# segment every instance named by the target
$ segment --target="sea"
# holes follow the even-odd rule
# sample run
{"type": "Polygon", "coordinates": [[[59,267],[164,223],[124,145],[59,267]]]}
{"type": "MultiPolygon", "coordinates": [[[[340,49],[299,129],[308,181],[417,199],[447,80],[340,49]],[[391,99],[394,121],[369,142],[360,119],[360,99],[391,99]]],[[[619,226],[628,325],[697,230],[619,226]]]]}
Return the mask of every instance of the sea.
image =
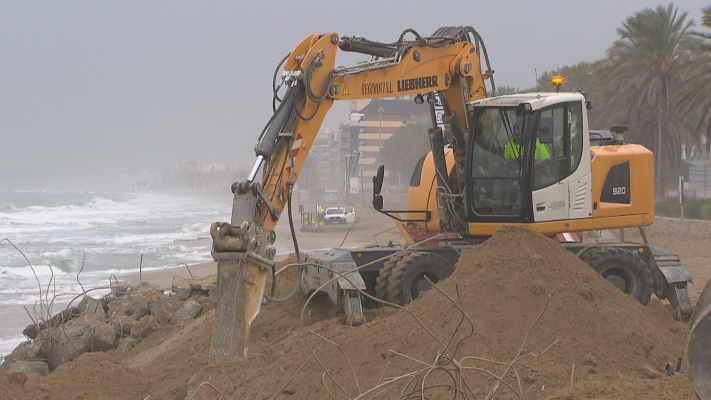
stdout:
{"type": "MultiPolygon", "coordinates": [[[[95,288],[108,287],[110,279],[120,279],[123,274],[160,269],[179,268],[192,264],[212,261],[209,228],[212,222],[230,220],[232,200],[231,194],[206,196],[145,192],[38,192],[0,191],[0,357],[8,355],[19,343],[26,340],[21,331],[33,321],[29,315],[41,313],[43,305],[52,304],[52,315],[60,311],[73,299],[84,291],[95,288]]],[[[100,297],[108,291],[104,289],[89,292],[92,297],[100,297]]]]}

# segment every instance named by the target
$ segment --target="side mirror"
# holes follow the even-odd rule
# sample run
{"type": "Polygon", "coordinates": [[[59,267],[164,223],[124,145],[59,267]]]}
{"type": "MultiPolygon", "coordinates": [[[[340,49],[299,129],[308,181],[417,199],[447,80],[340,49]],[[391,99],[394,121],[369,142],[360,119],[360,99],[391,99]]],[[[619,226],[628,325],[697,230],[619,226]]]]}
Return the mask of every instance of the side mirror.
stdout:
{"type": "Polygon", "coordinates": [[[374,209],[379,210],[383,209],[383,199],[380,194],[384,178],[384,165],[379,165],[376,176],[373,177],[373,205],[374,209]]]}
{"type": "Polygon", "coordinates": [[[383,182],[384,178],[384,165],[380,165],[377,171],[376,176],[373,177],[373,185],[374,195],[379,195],[381,192],[383,182]]]}

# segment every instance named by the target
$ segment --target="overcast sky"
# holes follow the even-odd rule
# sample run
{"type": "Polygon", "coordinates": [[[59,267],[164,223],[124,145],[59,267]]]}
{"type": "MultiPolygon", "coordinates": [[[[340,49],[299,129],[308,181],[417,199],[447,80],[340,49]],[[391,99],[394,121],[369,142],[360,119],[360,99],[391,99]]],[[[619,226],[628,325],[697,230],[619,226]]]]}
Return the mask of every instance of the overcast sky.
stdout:
{"type": "MultiPolygon", "coordinates": [[[[403,30],[411,28],[426,36],[441,26],[473,26],[481,35],[489,53],[497,85],[524,88],[535,85],[535,74],[584,61],[597,61],[618,37],[616,31],[627,17],[646,7],[656,8],[657,3],[639,0],[556,1],[371,1],[351,2],[314,0],[281,2],[275,1],[20,1],[0,0],[0,173],[80,173],[84,171],[116,172],[131,169],[174,169],[182,155],[203,163],[218,162],[247,168],[254,162],[253,147],[257,136],[271,114],[271,80],[276,65],[305,35],[336,31],[342,36],[360,36],[383,42],[394,42],[403,30]]],[[[698,24],[701,11],[708,1],[688,0],[675,4],[698,24]]],[[[347,119],[347,105],[333,108],[325,123],[335,128],[340,120],[347,119]]],[[[336,65],[353,63],[353,58],[339,57],[336,65]]]]}

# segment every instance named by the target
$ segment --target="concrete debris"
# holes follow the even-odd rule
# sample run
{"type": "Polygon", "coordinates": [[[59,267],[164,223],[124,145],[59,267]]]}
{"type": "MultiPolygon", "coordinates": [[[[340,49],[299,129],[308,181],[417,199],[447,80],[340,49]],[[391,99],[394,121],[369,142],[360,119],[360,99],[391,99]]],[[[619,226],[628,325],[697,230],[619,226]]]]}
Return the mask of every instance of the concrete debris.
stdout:
{"type": "Polygon", "coordinates": [[[65,309],[46,321],[26,327],[23,333],[32,340],[21,343],[12,353],[6,356],[0,366],[0,371],[11,372],[24,376],[46,375],[55,370],[61,365],[74,359],[87,352],[104,352],[115,349],[118,354],[125,354],[133,348],[145,337],[167,325],[174,323],[183,323],[197,317],[202,309],[202,305],[196,301],[183,302],[187,298],[200,295],[207,296],[204,285],[196,289],[189,286],[183,289],[190,297],[167,296],[159,286],[149,282],[143,282],[138,290],[133,289],[128,283],[117,282],[112,284],[112,293],[100,299],[84,296],[78,306],[65,309]]]}

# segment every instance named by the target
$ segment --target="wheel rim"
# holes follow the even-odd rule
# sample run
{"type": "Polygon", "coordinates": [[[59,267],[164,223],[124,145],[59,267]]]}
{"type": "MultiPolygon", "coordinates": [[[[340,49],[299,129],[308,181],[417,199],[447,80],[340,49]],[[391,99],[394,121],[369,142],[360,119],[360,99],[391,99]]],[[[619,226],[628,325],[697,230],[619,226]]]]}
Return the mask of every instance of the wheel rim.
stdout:
{"type": "Polygon", "coordinates": [[[617,268],[612,268],[604,273],[604,278],[611,283],[620,290],[625,293],[629,294],[633,294],[634,288],[633,282],[630,278],[629,274],[625,271],[621,269],[617,268]]]}

